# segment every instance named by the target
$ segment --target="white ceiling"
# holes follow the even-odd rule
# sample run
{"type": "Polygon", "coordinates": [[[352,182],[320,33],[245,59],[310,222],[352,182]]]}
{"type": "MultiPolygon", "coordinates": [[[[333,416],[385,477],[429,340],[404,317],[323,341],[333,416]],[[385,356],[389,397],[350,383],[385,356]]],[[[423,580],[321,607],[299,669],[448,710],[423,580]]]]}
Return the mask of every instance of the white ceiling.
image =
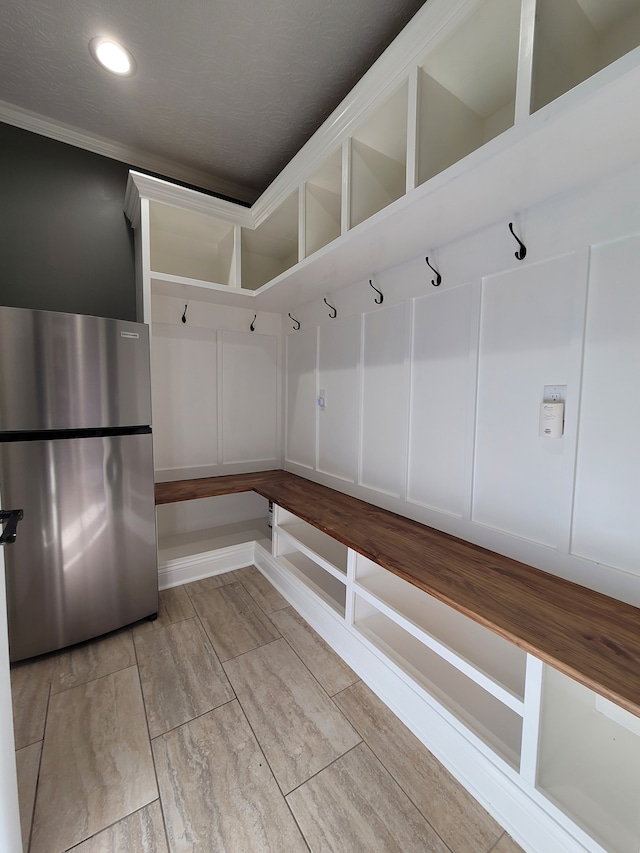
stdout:
{"type": "Polygon", "coordinates": [[[3,0],[0,9],[0,120],[50,135],[120,159],[134,166],[245,201],[254,201],[314,132],[426,0],[90,0],[3,0]],[[116,78],[97,67],[88,50],[90,38],[107,35],[118,39],[135,55],[138,72],[131,78],[116,78]]]}

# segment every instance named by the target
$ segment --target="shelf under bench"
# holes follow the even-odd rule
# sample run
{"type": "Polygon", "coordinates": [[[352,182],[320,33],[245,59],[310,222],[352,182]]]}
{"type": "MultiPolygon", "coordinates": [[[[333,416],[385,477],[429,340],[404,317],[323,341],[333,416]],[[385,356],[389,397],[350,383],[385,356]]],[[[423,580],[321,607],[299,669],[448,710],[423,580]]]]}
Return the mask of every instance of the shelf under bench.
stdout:
{"type": "Polygon", "coordinates": [[[454,537],[282,470],[160,483],[156,485],[156,505],[253,490],[395,574],[636,715],[640,717],[640,609],[454,537]]]}

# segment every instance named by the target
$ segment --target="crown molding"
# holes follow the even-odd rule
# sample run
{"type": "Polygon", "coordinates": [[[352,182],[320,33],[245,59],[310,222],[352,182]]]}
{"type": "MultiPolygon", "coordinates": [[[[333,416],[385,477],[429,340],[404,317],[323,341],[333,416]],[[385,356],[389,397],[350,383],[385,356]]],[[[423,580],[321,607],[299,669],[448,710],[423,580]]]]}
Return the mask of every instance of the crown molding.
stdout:
{"type": "Polygon", "coordinates": [[[148,154],[142,150],[91,134],[68,125],[63,124],[0,100],[0,121],[43,136],[155,173],[165,175],[169,178],[199,187],[250,204],[255,195],[243,187],[227,180],[214,178],[209,174],[185,166],[174,161],[148,154]]]}
{"type": "Polygon", "coordinates": [[[248,228],[255,228],[251,209],[228,200],[206,195],[199,191],[176,185],[168,181],[130,170],[125,197],[125,213],[133,225],[136,219],[140,198],[171,205],[198,213],[215,217],[248,228]]]}

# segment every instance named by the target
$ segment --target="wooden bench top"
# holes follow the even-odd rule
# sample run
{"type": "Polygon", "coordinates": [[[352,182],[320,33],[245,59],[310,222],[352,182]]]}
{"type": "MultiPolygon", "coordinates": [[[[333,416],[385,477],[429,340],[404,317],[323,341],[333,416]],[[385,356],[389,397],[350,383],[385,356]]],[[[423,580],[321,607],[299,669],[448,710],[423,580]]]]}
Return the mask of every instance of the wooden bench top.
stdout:
{"type": "Polygon", "coordinates": [[[284,471],[274,471],[169,482],[156,484],[156,504],[167,503],[248,491],[254,491],[286,509],[390,571],[636,715],[640,717],[640,609],[408,519],[284,471]]]}

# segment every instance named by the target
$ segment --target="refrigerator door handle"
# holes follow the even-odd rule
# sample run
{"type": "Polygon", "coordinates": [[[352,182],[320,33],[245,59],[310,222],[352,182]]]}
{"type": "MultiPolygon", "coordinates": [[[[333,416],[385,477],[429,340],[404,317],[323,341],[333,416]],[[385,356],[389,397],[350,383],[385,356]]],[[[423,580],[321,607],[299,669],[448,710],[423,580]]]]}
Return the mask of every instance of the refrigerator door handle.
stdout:
{"type": "Polygon", "coordinates": [[[22,509],[8,510],[4,511],[0,510],[0,523],[4,525],[0,538],[0,545],[11,544],[15,542],[17,535],[17,526],[19,521],[23,519],[24,513],[22,509]]]}

